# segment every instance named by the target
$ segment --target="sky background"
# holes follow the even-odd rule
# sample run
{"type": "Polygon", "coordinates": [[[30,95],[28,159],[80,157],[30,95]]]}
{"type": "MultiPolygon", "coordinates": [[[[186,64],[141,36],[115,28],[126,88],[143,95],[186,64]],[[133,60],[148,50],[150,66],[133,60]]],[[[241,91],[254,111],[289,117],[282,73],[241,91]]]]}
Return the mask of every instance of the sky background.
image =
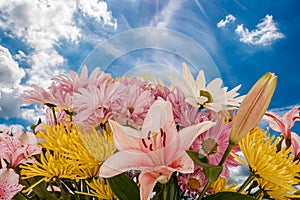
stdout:
{"type": "MultiPolygon", "coordinates": [[[[194,74],[200,69],[204,69],[208,80],[219,76],[230,89],[242,83],[241,94],[245,94],[260,76],[269,71],[274,72],[278,77],[278,85],[269,108],[280,115],[296,105],[300,104],[299,81],[300,67],[300,44],[299,40],[300,30],[299,2],[295,0],[263,0],[234,0],[230,1],[212,0],[111,0],[104,1],[90,0],[66,0],[62,1],[54,0],[15,0],[5,1],[1,0],[0,5],[0,128],[11,127],[25,130],[39,118],[43,113],[38,105],[32,106],[21,106],[21,101],[19,97],[24,91],[29,90],[32,83],[48,88],[51,78],[62,73],[67,74],[69,70],[79,71],[82,65],[87,63],[90,71],[96,66],[102,67],[107,71],[112,73],[117,72],[121,75],[139,71],[151,70],[152,74],[179,73],[181,69],[181,62],[184,61],[191,65],[194,74]],[[113,56],[111,60],[106,57],[107,53],[113,56]],[[97,56],[104,59],[96,61],[97,56]],[[154,31],[149,31],[148,27],[152,27],[154,31]]],[[[300,126],[296,123],[294,131],[300,133],[300,126]]]]}

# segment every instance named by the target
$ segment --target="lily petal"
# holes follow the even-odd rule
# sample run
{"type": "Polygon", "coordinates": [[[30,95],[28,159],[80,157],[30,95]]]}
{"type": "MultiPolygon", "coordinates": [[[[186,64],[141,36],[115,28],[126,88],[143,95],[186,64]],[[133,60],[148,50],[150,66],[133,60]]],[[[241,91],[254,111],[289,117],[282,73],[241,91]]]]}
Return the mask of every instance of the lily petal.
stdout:
{"type": "MultiPolygon", "coordinates": [[[[166,125],[166,124],[171,122],[174,121],[172,113],[171,115],[169,114],[173,112],[172,111],[172,105],[169,103],[165,101],[161,101],[159,100],[155,102],[154,102],[152,106],[150,108],[146,116],[143,124],[142,131],[145,134],[142,136],[147,137],[148,131],[160,132],[160,129],[166,125]]],[[[175,122],[174,125],[170,124],[167,125],[173,126],[171,128],[175,129],[175,122]]]]}
{"type": "Polygon", "coordinates": [[[139,131],[130,127],[123,126],[114,121],[110,120],[109,119],[109,123],[113,133],[113,138],[115,147],[119,150],[136,149],[140,149],[142,148],[141,139],[143,137],[139,131]]]}
{"type": "Polygon", "coordinates": [[[143,172],[139,175],[140,189],[140,199],[142,200],[146,200],[150,199],[151,195],[152,192],[156,181],[156,177],[150,172],[143,172]]]}
{"type": "Polygon", "coordinates": [[[268,122],[271,129],[275,130],[273,131],[282,132],[285,136],[285,126],[283,122],[282,121],[281,117],[280,117],[276,114],[273,112],[266,112],[262,119],[268,122]]]}
{"type": "Polygon", "coordinates": [[[114,154],[105,161],[102,165],[100,169],[100,176],[104,178],[107,178],[115,176],[129,170],[133,169],[140,170],[144,170],[148,171],[155,166],[153,162],[149,156],[143,152],[141,151],[128,150],[124,151],[121,151],[114,154]]]}
{"type": "Polygon", "coordinates": [[[216,124],[215,122],[207,121],[195,125],[184,128],[178,133],[178,137],[167,146],[166,145],[165,151],[167,156],[165,159],[167,164],[169,164],[182,157],[185,153],[186,152],[181,150],[188,150],[194,141],[198,136],[212,127],[216,124]],[[178,150],[180,149],[181,151],[178,150]]]}

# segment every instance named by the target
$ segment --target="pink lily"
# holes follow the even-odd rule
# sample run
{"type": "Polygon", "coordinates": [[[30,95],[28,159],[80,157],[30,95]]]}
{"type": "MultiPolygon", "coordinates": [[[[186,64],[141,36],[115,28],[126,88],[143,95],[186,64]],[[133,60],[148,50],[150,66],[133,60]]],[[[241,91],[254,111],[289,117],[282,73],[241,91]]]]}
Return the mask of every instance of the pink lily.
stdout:
{"type": "Polygon", "coordinates": [[[291,153],[295,156],[295,160],[298,160],[296,159],[300,160],[300,136],[297,134],[293,132],[291,132],[291,153]]]}
{"type": "Polygon", "coordinates": [[[10,167],[15,168],[20,164],[23,163],[32,163],[35,161],[32,155],[35,155],[40,153],[41,149],[42,148],[37,145],[38,142],[36,137],[33,132],[28,132],[16,131],[13,136],[8,135],[7,132],[0,133],[0,158],[5,159],[10,165],[10,167]]]}
{"type": "Polygon", "coordinates": [[[167,182],[174,171],[178,171],[182,173],[192,173],[194,170],[194,165],[192,159],[186,154],[185,150],[188,150],[195,138],[213,126],[216,123],[208,121],[195,125],[187,127],[177,132],[173,116],[171,103],[163,100],[156,100],[150,108],[146,116],[141,131],[129,127],[123,126],[114,121],[109,120],[110,125],[113,132],[113,138],[115,146],[119,151],[106,160],[100,168],[100,176],[105,178],[112,177],[126,171],[133,169],[140,170],[141,174],[139,175],[140,191],[140,197],[142,200],[149,199],[152,191],[156,182],[159,182],[163,184],[167,182]]]}
{"type": "Polygon", "coordinates": [[[293,108],[282,116],[282,117],[279,116],[273,112],[266,112],[264,117],[263,119],[269,123],[270,128],[277,132],[281,132],[286,140],[289,141],[291,140],[291,129],[294,125],[295,120],[296,121],[300,121],[299,110],[298,110],[300,106],[296,106],[293,108]]]}
{"type": "Polygon", "coordinates": [[[9,200],[13,199],[14,196],[22,190],[23,186],[20,184],[19,183],[19,175],[15,173],[13,169],[0,168],[0,199],[9,200]]]}

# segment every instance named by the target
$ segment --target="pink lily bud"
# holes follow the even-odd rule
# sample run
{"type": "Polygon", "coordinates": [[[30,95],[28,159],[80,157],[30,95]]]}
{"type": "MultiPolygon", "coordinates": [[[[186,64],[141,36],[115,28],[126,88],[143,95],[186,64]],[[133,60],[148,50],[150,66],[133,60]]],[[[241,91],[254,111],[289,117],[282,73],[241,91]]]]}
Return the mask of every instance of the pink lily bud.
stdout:
{"type": "Polygon", "coordinates": [[[269,105],[277,84],[277,77],[272,73],[268,72],[259,79],[251,89],[246,96],[242,102],[238,111],[235,117],[232,127],[230,135],[230,142],[233,144],[237,144],[249,131],[257,126],[261,119],[264,115],[269,105]]]}

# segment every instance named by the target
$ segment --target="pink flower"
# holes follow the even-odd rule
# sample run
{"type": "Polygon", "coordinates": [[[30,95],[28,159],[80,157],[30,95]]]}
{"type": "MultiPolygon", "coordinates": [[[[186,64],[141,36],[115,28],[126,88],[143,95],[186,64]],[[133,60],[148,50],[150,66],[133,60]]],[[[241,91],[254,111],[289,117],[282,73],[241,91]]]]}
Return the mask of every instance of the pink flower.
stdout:
{"type": "Polygon", "coordinates": [[[122,126],[115,121],[109,120],[110,125],[112,129],[114,144],[119,151],[106,160],[100,168],[100,176],[105,178],[114,176],[126,171],[134,169],[142,171],[139,176],[140,190],[141,191],[140,196],[142,200],[149,199],[151,193],[156,182],[159,182],[163,184],[167,182],[174,171],[177,171],[183,173],[192,173],[194,169],[194,165],[192,159],[186,154],[185,150],[187,150],[195,138],[203,132],[207,130],[215,124],[209,121],[185,128],[178,132],[175,126],[170,102],[158,100],[151,106],[146,116],[141,130],[139,131],[130,127],[122,126]]]}
{"type": "Polygon", "coordinates": [[[179,174],[181,175],[177,176],[178,180],[178,184],[181,190],[186,191],[186,194],[194,199],[196,199],[199,194],[201,193],[208,181],[203,171],[199,166],[195,166],[196,169],[195,169],[193,173],[185,174],[179,174]]]}
{"type": "Polygon", "coordinates": [[[297,134],[293,132],[291,132],[291,151],[294,156],[295,156],[295,160],[298,160],[296,159],[300,160],[300,136],[297,134]]]}
{"type": "Polygon", "coordinates": [[[203,121],[207,117],[201,112],[199,112],[199,109],[191,105],[184,100],[185,98],[181,92],[177,89],[175,87],[174,91],[167,96],[167,100],[171,102],[173,108],[173,112],[176,124],[177,122],[179,126],[185,127],[197,124],[203,121]]]}
{"type": "Polygon", "coordinates": [[[62,75],[52,78],[52,80],[59,84],[59,86],[62,90],[63,91],[69,93],[78,92],[79,87],[80,88],[87,88],[89,84],[90,85],[94,85],[94,86],[98,87],[103,84],[105,85],[112,81],[111,75],[110,74],[106,74],[102,71],[98,67],[93,70],[89,78],[88,74],[88,70],[86,65],[82,67],[81,73],[80,75],[75,72],[71,70],[69,73],[70,73],[70,79],[68,76],[62,75]]]}
{"type": "MultiPolygon", "coordinates": [[[[45,124],[53,127],[55,126],[55,122],[53,112],[50,108],[47,108],[46,111],[46,123],[41,123],[36,126],[34,130],[35,130],[36,133],[41,130],[41,131],[45,131],[44,126],[45,124]]],[[[55,113],[56,119],[57,124],[61,124],[66,125],[66,113],[65,111],[60,109],[60,110],[55,113]]]]}
{"type": "MultiPolygon", "coordinates": [[[[217,119],[216,122],[216,126],[213,127],[206,132],[200,135],[194,142],[191,147],[191,150],[197,151],[198,152],[202,155],[207,157],[209,165],[210,164],[215,165],[217,166],[221,160],[229,144],[229,136],[231,128],[232,123],[225,124],[223,125],[221,119],[217,119]]],[[[237,166],[240,164],[230,155],[229,155],[226,160],[223,166],[223,170],[221,174],[221,176],[229,178],[228,177],[230,176],[228,167],[231,166],[237,166]]],[[[235,148],[234,148],[233,152],[235,152],[239,149],[235,148]]]]}
{"type": "Polygon", "coordinates": [[[43,105],[47,103],[52,103],[55,101],[52,95],[50,94],[44,89],[34,84],[32,85],[33,89],[34,90],[26,91],[27,92],[20,97],[23,99],[23,104],[27,104],[38,103],[43,105]]]}
{"type": "Polygon", "coordinates": [[[299,111],[300,110],[298,110],[300,106],[295,106],[295,107],[286,113],[281,117],[276,114],[273,112],[266,112],[263,118],[263,119],[269,123],[270,128],[277,132],[281,132],[286,140],[288,140],[286,142],[291,140],[291,129],[294,125],[295,121],[299,121],[300,120],[299,111]]]}
{"type": "Polygon", "coordinates": [[[275,90],[277,82],[277,77],[272,73],[268,72],[259,79],[252,87],[248,93],[243,100],[238,111],[236,115],[231,129],[230,138],[230,144],[237,144],[249,131],[257,126],[261,119],[264,115],[269,105],[275,90]]]}
{"type": "Polygon", "coordinates": [[[35,135],[33,133],[29,132],[25,132],[19,131],[15,132],[13,136],[8,135],[8,131],[6,132],[0,133],[0,158],[2,158],[6,160],[10,165],[10,167],[14,168],[18,165],[22,163],[30,163],[34,162],[34,158],[30,157],[33,155],[39,154],[42,148],[37,146],[37,139],[35,135]]]}
{"type": "Polygon", "coordinates": [[[0,170],[0,199],[6,200],[10,200],[13,199],[14,196],[22,190],[23,186],[20,184],[19,183],[19,175],[16,174],[13,169],[7,169],[3,168],[1,169],[0,170]]]}
{"type": "Polygon", "coordinates": [[[133,86],[128,86],[124,88],[122,97],[118,99],[112,107],[114,115],[115,115],[115,120],[124,125],[127,124],[133,125],[133,126],[137,125],[141,126],[143,122],[147,112],[149,109],[154,100],[154,96],[151,94],[150,90],[146,90],[138,86],[132,85],[133,86]]]}
{"type": "Polygon", "coordinates": [[[90,85],[87,89],[83,88],[79,88],[79,93],[74,93],[74,99],[73,103],[76,111],[76,115],[74,116],[75,122],[81,125],[86,126],[94,126],[99,125],[99,123],[107,121],[108,119],[112,117],[112,104],[120,97],[122,89],[121,83],[116,82],[108,86],[103,83],[98,89],[96,86],[90,85]]]}

